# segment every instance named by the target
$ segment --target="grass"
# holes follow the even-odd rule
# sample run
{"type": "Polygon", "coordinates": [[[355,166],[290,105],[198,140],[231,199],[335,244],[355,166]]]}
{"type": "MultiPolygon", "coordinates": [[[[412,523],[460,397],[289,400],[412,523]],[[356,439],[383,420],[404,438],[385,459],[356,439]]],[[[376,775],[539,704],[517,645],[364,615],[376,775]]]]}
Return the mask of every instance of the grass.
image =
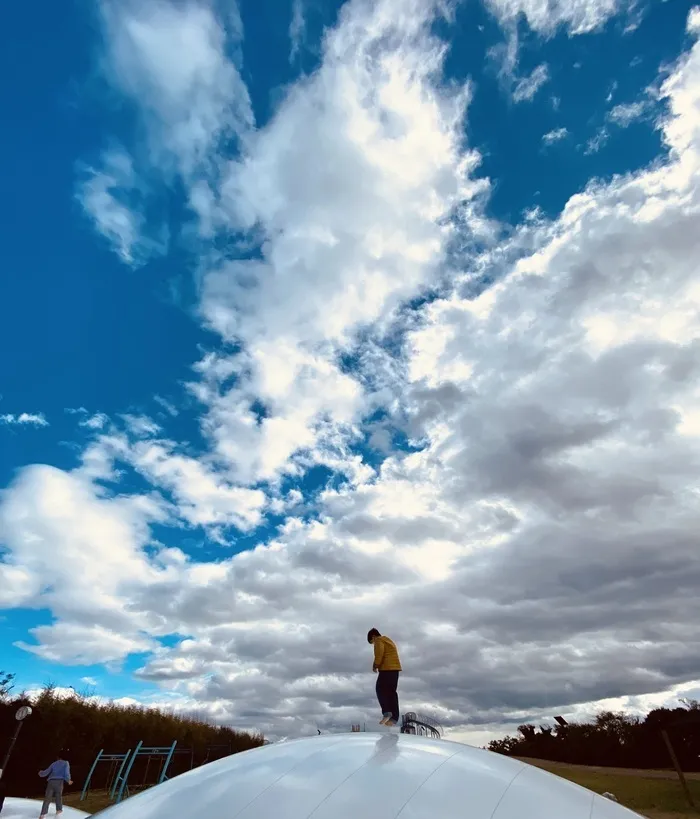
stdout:
{"type": "MultiPolygon", "coordinates": [[[[65,793],[63,797],[63,801],[66,806],[91,814],[95,814],[115,803],[110,799],[108,790],[97,790],[89,791],[84,801],[80,801],[80,791],[65,793]]],[[[142,791],[154,786],[155,785],[147,785],[143,787],[134,788],[131,792],[132,796],[142,791]]]]}
{"type": "Polygon", "coordinates": [[[80,792],[70,793],[65,794],[63,800],[65,805],[90,814],[95,814],[113,804],[109,797],[109,791],[90,791],[84,801],[80,801],[80,792]]]}
{"type": "MultiPolygon", "coordinates": [[[[572,766],[540,760],[528,759],[527,762],[576,783],[597,793],[611,792],[616,796],[620,804],[652,819],[681,819],[681,817],[700,816],[699,812],[689,807],[679,781],[674,772],[636,771],[626,771],[612,770],[608,772],[599,768],[587,768],[583,766],[572,766]]],[[[687,782],[696,806],[700,806],[700,780],[693,778],[687,782]]]]}

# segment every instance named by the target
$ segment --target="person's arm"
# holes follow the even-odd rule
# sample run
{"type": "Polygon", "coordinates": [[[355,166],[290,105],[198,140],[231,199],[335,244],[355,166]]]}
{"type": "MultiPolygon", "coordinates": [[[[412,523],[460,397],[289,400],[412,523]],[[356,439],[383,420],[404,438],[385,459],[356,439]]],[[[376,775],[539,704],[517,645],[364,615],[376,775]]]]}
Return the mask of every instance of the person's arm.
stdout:
{"type": "Polygon", "coordinates": [[[39,776],[43,778],[45,778],[50,772],[53,766],[53,762],[47,769],[40,771],[39,772],[39,776]]]}
{"type": "Polygon", "coordinates": [[[378,669],[383,659],[385,648],[383,641],[377,640],[374,641],[374,667],[378,669]]]}
{"type": "Polygon", "coordinates": [[[70,765],[66,760],[66,764],[65,779],[66,781],[69,785],[72,784],[71,774],[70,769],[70,765]]]}

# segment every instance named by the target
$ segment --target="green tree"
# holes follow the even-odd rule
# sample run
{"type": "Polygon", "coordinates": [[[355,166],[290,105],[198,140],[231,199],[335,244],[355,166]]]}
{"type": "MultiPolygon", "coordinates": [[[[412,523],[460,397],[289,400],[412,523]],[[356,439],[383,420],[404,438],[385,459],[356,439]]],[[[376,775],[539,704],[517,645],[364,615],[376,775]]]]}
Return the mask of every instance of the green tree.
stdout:
{"type": "Polygon", "coordinates": [[[13,690],[14,686],[13,682],[15,678],[14,674],[0,670],[0,699],[5,699],[10,693],[13,690]]]}

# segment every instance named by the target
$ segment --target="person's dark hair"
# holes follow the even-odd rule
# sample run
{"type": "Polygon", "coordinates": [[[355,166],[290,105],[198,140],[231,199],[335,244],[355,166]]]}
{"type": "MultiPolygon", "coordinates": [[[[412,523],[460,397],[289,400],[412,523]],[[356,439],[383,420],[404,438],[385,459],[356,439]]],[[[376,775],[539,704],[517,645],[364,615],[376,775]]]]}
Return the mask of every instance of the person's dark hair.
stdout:
{"type": "Polygon", "coordinates": [[[371,643],[374,638],[381,636],[380,632],[375,628],[371,628],[367,635],[367,639],[368,643],[371,643]]]}
{"type": "Polygon", "coordinates": [[[57,753],[56,758],[59,760],[65,760],[68,752],[68,749],[64,748],[61,748],[57,753]]]}

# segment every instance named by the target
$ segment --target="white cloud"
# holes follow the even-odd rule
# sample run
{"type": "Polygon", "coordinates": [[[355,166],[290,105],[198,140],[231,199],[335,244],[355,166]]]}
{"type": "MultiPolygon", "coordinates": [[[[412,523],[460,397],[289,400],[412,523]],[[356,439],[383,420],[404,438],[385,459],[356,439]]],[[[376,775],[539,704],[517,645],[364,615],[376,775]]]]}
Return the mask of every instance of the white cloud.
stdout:
{"type": "Polygon", "coordinates": [[[30,426],[39,426],[44,427],[49,425],[43,413],[29,413],[23,412],[18,414],[4,414],[0,415],[0,424],[4,425],[19,426],[25,425],[30,426]]]}
{"type": "Polygon", "coordinates": [[[109,421],[108,417],[105,413],[99,412],[90,416],[79,422],[79,426],[92,430],[102,430],[109,421]]]}
{"type": "Polygon", "coordinates": [[[561,128],[554,129],[544,134],[542,138],[543,143],[548,146],[566,139],[569,135],[568,129],[564,127],[559,127],[561,128]]]}
{"type": "Polygon", "coordinates": [[[88,676],[84,676],[86,677],[81,677],[81,682],[89,686],[95,687],[99,684],[96,678],[88,676]]]}
{"type": "Polygon", "coordinates": [[[549,70],[547,64],[540,64],[526,77],[522,78],[516,83],[512,93],[513,100],[517,103],[525,101],[531,101],[543,85],[549,81],[550,77],[549,70]]]}
{"type": "Polygon", "coordinates": [[[211,703],[213,712],[234,714],[286,733],[314,722],[345,724],[372,705],[355,636],[375,622],[398,639],[414,671],[402,692],[404,702],[431,707],[459,731],[478,732],[478,726],[570,709],[578,713],[611,690],[639,693],[662,691],[699,675],[697,665],[685,662],[688,612],[697,606],[694,541],[700,439],[692,428],[683,434],[679,421],[697,410],[697,270],[700,248],[693,230],[700,196],[696,113],[700,92],[700,52],[697,47],[663,87],[674,116],[664,126],[674,155],[671,161],[574,196],[558,220],[525,226],[512,241],[534,247],[497,284],[476,299],[453,294],[424,309],[422,324],[411,334],[405,402],[412,437],[425,443],[423,452],[388,458],[375,484],[326,493],[321,523],[289,522],[276,542],[209,570],[197,584],[206,585],[208,611],[203,613],[196,588],[182,585],[170,616],[186,619],[195,608],[202,619],[196,638],[155,657],[143,674],[176,685],[186,696],[211,703]],[[223,615],[216,607],[235,576],[243,593],[223,615]],[[469,691],[464,688],[465,665],[448,657],[469,657],[469,691]],[[291,578],[309,584],[303,597],[291,578]]]}
{"type": "Polygon", "coordinates": [[[660,126],[670,154],[647,169],[588,185],[550,222],[539,212],[481,253],[464,251],[469,263],[445,280],[445,243],[473,231],[489,235],[474,199],[473,158],[462,151],[461,130],[465,96],[444,89],[439,70],[443,47],[430,37],[425,4],[352,3],[327,39],[322,71],[292,90],[276,115],[227,170],[221,208],[238,227],[259,229],[266,241],[259,264],[223,263],[205,275],[202,313],[225,341],[243,343],[243,354],[213,353],[203,358],[190,389],[203,403],[212,452],[196,458],[171,441],[112,431],[96,436],[84,467],[70,474],[43,465],[26,468],[0,498],[0,599],[5,606],[49,607],[57,620],[35,631],[40,655],[64,662],[118,662],[130,652],[154,649],[139,676],[159,682],[175,702],[278,735],[299,734],[313,725],[344,727],[375,710],[365,633],[373,624],[398,640],[407,670],[401,690],[403,707],[432,711],[459,735],[484,736],[498,727],[558,713],[582,713],[594,702],[682,690],[700,678],[694,628],[698,616],[697,507],[700,469],[699,312],[700,112],[700,45],[695,45],[660,88],[668,113],[660,126]],[[208,563],[153,542],[150,525],[185,520],[192,523],[253,526],[267,499],[254,482],[325,459],[355,476],[351,484],[322,491],[317,521],[296,514],[297,497],[279,487],[273,509],[290,511],[283,525],[265,545],[208,563]],[[412,452],[396,451],[370,472],[347,447],[368,409],[384,409],[383,427],[408,437],[412,452]],[[120,459],[174,498],[110,493],[95,481],[120,459]],[[443,285],[437,297],[400,321],[406,333],[388,350],[378,343],[404,301],[428,283],[443,285]],[[337,364],[339,352],[351,352],[359,363],[348,374],[337,364]],[[186,635],[175,648],[154,646],[167,633],[186,635]],[[495,283],[481,294],[473,281],[486,271],[495,283]]]}
{"type": "Polygon", "coordinates": [[[595,134],[587,141],[584,153],[587,155],[598,153],[607,142],[609,138],[609,130],[604,126],[597,130],[595,134]]]}
{"type": "Polygon", "coordinates": [[[134,435],[140,437],[150,437],[158,434],[162,430],[161,426],[146,416],[129,414],[125,414],[121,416],[125,423],[128,430],[134,435]]]}
{"type": "Polygon", "coordinates": [[[648,109],[648,103],[645,101],[639,101],[632,103],[622,103],[615,106],[608,112],[607,116],[610,121],[621,127],[625,128],[643,116],[648,109]]]}
{"type": "Polygon", "coordinates": [[[169,416],[175,417],[179,415],[179,411],[175,405],[166,399],[156,394],[153,399],[169,416]]]}
{"type": "Polygon", "coordinates": [[[235,6],[233,12],[238,25],[225,29],[207,4],[191,2],[184,4],[151,0],[142,3],[105,0],[102,5],[109,46],[109,70],[115,84],[139,106],[149,130],[152,161],[169,164],[174,159],[178,171],[189,177],[210,160],[209,152],[220,139],[234,135],[244,138],[253,124],[253,116],[248,93],[236,66],[227,56],[227,49],[234,51],[239,46],[241,33],[235,6]]]}
{"type": "Polygon", "coordinates": [[[175,453],[162,442],[145,442],[134,444],[129,452],[123,454],[133,466],[157,485],[165,487],[174,493],[179,515],[193,525],[214,526],[227,526],[234,525],[243,530],[253,529],[261,520],[261,514],[266,502],[265,494],[260,489],[252,489],[231,483],[196,459],[175,453]]]}
{"type": "MultiPolygon", "coordinates": [[[[209,326],[229,342],[243,342],[244,354],[229,362],[225,375],[238,374],[236,386],[221,394],[215,377],[198,389],[198,397],[211,407],[204,429],[241,480],[272,479],[289,468],[294,453],[338,447],[338,436],[352,430],[369,406],[360,383],[338,368],[337,355],[352,346],[356,330],[373,322],[385,327],[401,303],[419,292],[433,276],[457,224],[485,234],[488,228],[475,201],[487,186],[469,178],[479,158],[462,148],[462,125],[469,89],[441,89],[438,85],[445,50],[430,34],[431,4],[418,3],[404,7],[385,0],[373,9],[363,2],[344,6],[341,26],[326,37],[322,67],[312,78],[292,89],[267,127],[250,139],[242,159],[230,162],[220,199],[233,226],[258,231],[265,240],[261,261],[229,262],[205,274],[202,312],[209,326]],[[260,422],[249,408],[255,396],[268,412],[260,422]]],[[[211,376],[210,361],[202,366],[211,376]]]]}
{"type": "MultiPolygon", "coordinates": [[[[527,76],[521,76],[518,69],[520,57],[520,46],[517,28],[511,28],[505,41],[492,47],[488,50],[487,55],[496,65],[500,82],[505,91],[509,94],[516,104],[526,101],[531,101],[537,93],[550,79],[549,66],[545,63],[538,65],[527,76]]],[[[553,109],[558,110],[561,100],[556,96],[552,98],[553,109]]]]}
{"type": "Polygon", "coordinates": [[[165,252],[167,244],[164,238],[147,238],[145,234],[145,221],[141,208],[142,193],[135,175],[131,158],[122,150],[114,150],[104,153],[101,170],[86,166],[83,170],[83,179],[78,188],[77,197],[87,215],[93,220],[96,230],[107,240],[124,263],[135,266],[145,263],[151,257],[165,252]]]}
{"type": "MultiPolygon", "coordinates": [[[[529,28],[542,37],[552,37],[560,28],[564,28],[570,36],[589,34],[603,28],[608,21],[625,13],[630,21],[637,10],[638,0],[483,0],[486,6],[507,33],[506,43],[490,49],[490,56],[501,64],[500,74],[511,92],[513,84],[520,94],[526,94],[521,98],[529,100],[549,78],[546,66],[538,66],[530,76],[525,78],[518,77],[516,71],[519,60],[519,45],[518,24],[521,19],[526,21],[529,28]]],[[[573,67],[580,68],[580,63],[576,62],[573,67]]]]}
{"type": "Polygon", "coordinates": [[[304,7],[304,0],[292,0],[292,16],[289,28],[289,35],[291,44],[290,57],[290,62],[293,62],[297,56],[302,45],[305,36],[306,26],[304,7]]]}
{"type": "MultiPolygon", "coordinates": [[[[99,232],[108,239],[124,262],[135,266],[167,250],[169,238],[164,220],[153,234],[154,215],[145,211],[143,200],[146,192],[143,180],[152,176],[155,168],[164,174],[169,183],[173,174],[179,174],[185,181],[191,211],[197,216],[199,235],[210,238],[219,215],[213,187],[219,172],[215,149],[234,140],[245,141],[255,123],[249,94],[240,74],[241,22],[236,3],[228,4],[220,20],[209,3],[189,2],[182,4],[165,0],[134,1],[102,0],[100,7],[107,46],[104,69],[112,84],[136,106],[149,139],[146,151],[140,150],[138,169],[123,150],[106,153],[101,171],[89,168],[77,196],[99,232]]],[[[185,225],[183,229],[186,235],[192,226],[185,225]]]]}
{"type": "Polygon", "coordinates": [[[516,23],[520,15],[524,16],[530,28],[543,35],[552,35],[558,27],[565,26],[571,34],[586,34],[601,28],[605,23],[616,15],[635,10],[637,0],[485,0],[486,4],[502,25],[511,26],[516,23]]]}
{"type": "Polygon", "coordinates": [[[173,504],[161,507],[164,513],[166,509],[171,523],[179,520],[191,526],[205,526],[210,539],[221,540],[221,527],[234,526],[241,530],[250,530],[260,523],[267,500],[263,491],[235,483],[205,458],[198,459],[184,453],[174,442],[158,437],[160,427],[147,418],[126,415],[124,432],[114,427],[96,437],[83,453],[82,464],[77,473],[87,480],[118,480],[120,468],[129,465],[157,489],[173,496],[173,504]]]}
{"type": "Polygon", "coordinates": [[[125,610],[125,602],[136,589],[157,579],[160,572],[149,560],[144,550],[149,538],[148,522],[166,519],[161,504],[152,496],[109,498],[78,473],[67,473],[49,466],[35,465],[24,469],[12,485],[2,493],[0,507],[0,542],[9,550],[0,563],[0,588],[4,605],[32,608],[48,606],[58,621],[31,631],[40,644],[30,649],[48,659],[87,663],[106,662],[121,658],[130,651],[140,651],[155,647],[153,639],[144,632],[152,628],[152,618],[125,610]]]}
{"type": "Polygon", "coordinates": [[[143,634],[124,634],[117,631],[111,623],[108,627],[100,625],[58,622],[48,626],[40,626],[30,630],[31,635],[37,642],[33,645],[19,640],[14,645],[50,662],[58,662],[65,665],[89,665],[118,661],[129,654],[154,651],[157,647],[157,642],[143,634]]]}
{"type": "Polygon", "coordinates": [[[688,33],[697,34],[700,30],[700,6],[695,6],[690,10],[686,26],[688,33]]]}

